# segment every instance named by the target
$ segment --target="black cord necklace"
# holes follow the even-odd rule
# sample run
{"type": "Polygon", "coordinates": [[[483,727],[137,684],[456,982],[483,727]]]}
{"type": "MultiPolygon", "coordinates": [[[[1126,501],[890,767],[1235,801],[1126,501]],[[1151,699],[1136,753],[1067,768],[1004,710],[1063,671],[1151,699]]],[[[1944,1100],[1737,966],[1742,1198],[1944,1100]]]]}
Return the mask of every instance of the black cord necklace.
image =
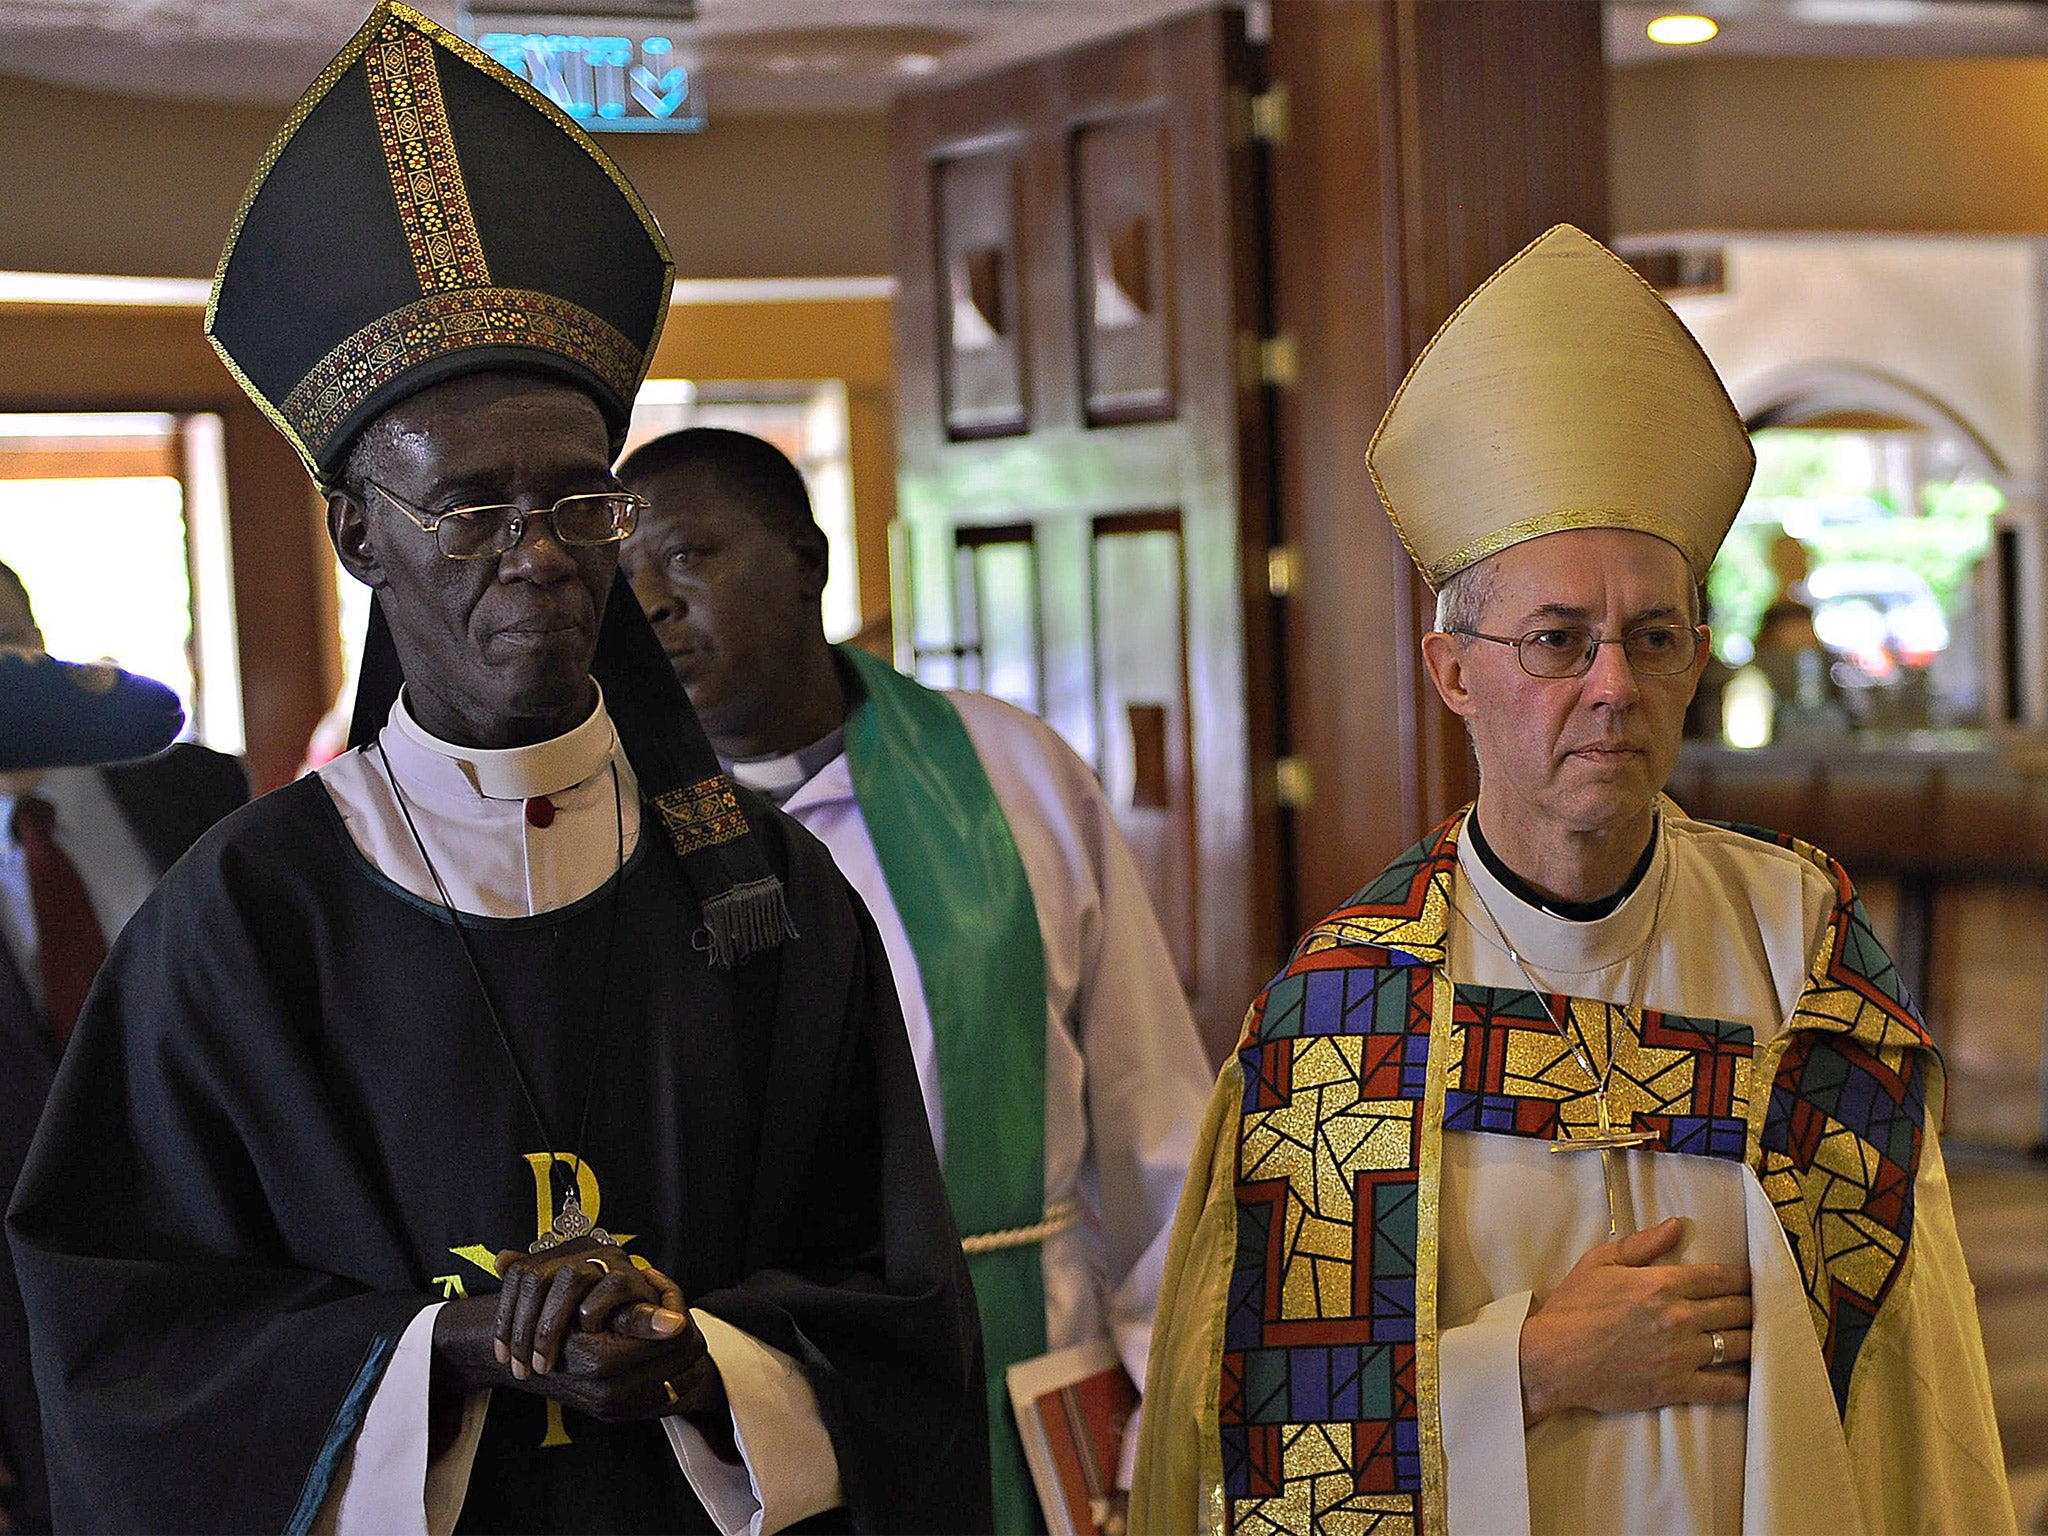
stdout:
{"type": "Polygon", "coordinates": [[[555,1143],[527,1074],[521,1064],[480,967],[468,930],[421,836],[380,741],[374,742],[385,774],[415,846],[448,913],[485,1010],[493,1026],[529,1112],[550,1155],[550,1191],[559,1195],[560,1206],[550,1229],[528,1246],[535,1254],[581,1236],[616,1246],[609,1232],[595,1226],[582,1209],[580,1199],[581,1156],[595,1084],[609,1022],[607,1005],[618,922],[624,860],[622,794],[616,760],[609,763],[614,794],[616,853],[595,1029],[572,1152],[571,1171],[566,1190],[555,1190],[555,1143]]]}

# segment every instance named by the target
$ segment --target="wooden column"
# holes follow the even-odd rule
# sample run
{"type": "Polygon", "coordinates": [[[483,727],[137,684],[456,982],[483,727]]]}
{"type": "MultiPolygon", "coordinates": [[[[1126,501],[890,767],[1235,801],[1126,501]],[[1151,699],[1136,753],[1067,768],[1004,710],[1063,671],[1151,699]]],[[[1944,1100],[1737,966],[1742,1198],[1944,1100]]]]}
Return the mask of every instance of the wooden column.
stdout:
{"type": "Polygon", "coordinates": [[[312,730],[335,701],[342,680],[335,561],[325,530],[325,505],[289,443],[252,404],[241,398],[221,404],[248,770],[252,789],[260,793],[290,782],[299,771],[312,730]]]}
{"type": "Polygon", "coordinates": [[[1269,73],[1287,91],[1286,135],[1271,153],[1275,322],[1296,344],[1300,375],[1278,403],[1278,466],[1284,537],[1298,558],[1285,618],[1289,748],[1308,768],[1309,802],[1295,810],[1295,896],[1302,917],[1312,922],[1476,790],[1461,725],[1438,703],[1420,663],[1418,640],[1433,623],[1433,606],[1382,509],[1364,467],[1369,438],[1407,367],[1459,301],[1503,261],[1552,224],[1564,220],[1605,235],[1605,120],[1600,8],[1571,0],[1274,0],[1269,73]]]}

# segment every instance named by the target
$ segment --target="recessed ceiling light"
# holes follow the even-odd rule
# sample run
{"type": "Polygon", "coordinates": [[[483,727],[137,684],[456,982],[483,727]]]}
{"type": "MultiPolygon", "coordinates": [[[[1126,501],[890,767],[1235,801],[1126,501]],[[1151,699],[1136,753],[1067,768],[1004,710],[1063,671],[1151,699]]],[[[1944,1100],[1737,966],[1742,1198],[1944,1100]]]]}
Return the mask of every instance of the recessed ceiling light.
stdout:
{"type": "Polygon", "coordinates": [[[1718,24],[1710,18],[1698,15],[1675,14],[1658,17],[1648,24],[1647,35],[1654,42],[1675,46],[1692,45],[1706,42],[1717,36],[1718,24]]]}

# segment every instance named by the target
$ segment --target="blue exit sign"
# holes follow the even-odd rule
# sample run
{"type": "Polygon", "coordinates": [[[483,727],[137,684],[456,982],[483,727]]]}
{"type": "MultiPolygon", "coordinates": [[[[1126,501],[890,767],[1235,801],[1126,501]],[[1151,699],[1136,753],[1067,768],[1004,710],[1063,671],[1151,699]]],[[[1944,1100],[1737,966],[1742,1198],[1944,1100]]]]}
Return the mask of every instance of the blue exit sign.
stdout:
{"type": "Polygon", "coordinates": [[[474,43],[506,68],[534,86],[587,129],[598,131],[671,132],[701,131],[706,125],[701,89],[671,36],[653,32],[590,34],[493,27],[487,11],[466,15],[464,29],[474,43]]]}

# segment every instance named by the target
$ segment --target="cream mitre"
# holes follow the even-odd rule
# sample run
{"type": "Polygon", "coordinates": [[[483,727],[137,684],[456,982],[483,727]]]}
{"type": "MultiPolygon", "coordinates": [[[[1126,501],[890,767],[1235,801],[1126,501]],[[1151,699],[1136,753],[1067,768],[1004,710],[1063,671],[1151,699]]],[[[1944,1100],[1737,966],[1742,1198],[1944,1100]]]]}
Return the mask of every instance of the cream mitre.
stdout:
{"type": "Polygon", "coordinates": [[[1756,461],[1744,424],[1698,343],[1664,301],[1621,258],[1570,224],[1556,225],[1508,261],[1458,308],[1425,349],[1396,393],[1368,449],[1368,470],[1402,540],[1433,591],[1458,572],[1514,544],[1568,528],[1621,528],[1650,533],[1676,546],[1702,581],[1747,491],[1756,461]]]}

